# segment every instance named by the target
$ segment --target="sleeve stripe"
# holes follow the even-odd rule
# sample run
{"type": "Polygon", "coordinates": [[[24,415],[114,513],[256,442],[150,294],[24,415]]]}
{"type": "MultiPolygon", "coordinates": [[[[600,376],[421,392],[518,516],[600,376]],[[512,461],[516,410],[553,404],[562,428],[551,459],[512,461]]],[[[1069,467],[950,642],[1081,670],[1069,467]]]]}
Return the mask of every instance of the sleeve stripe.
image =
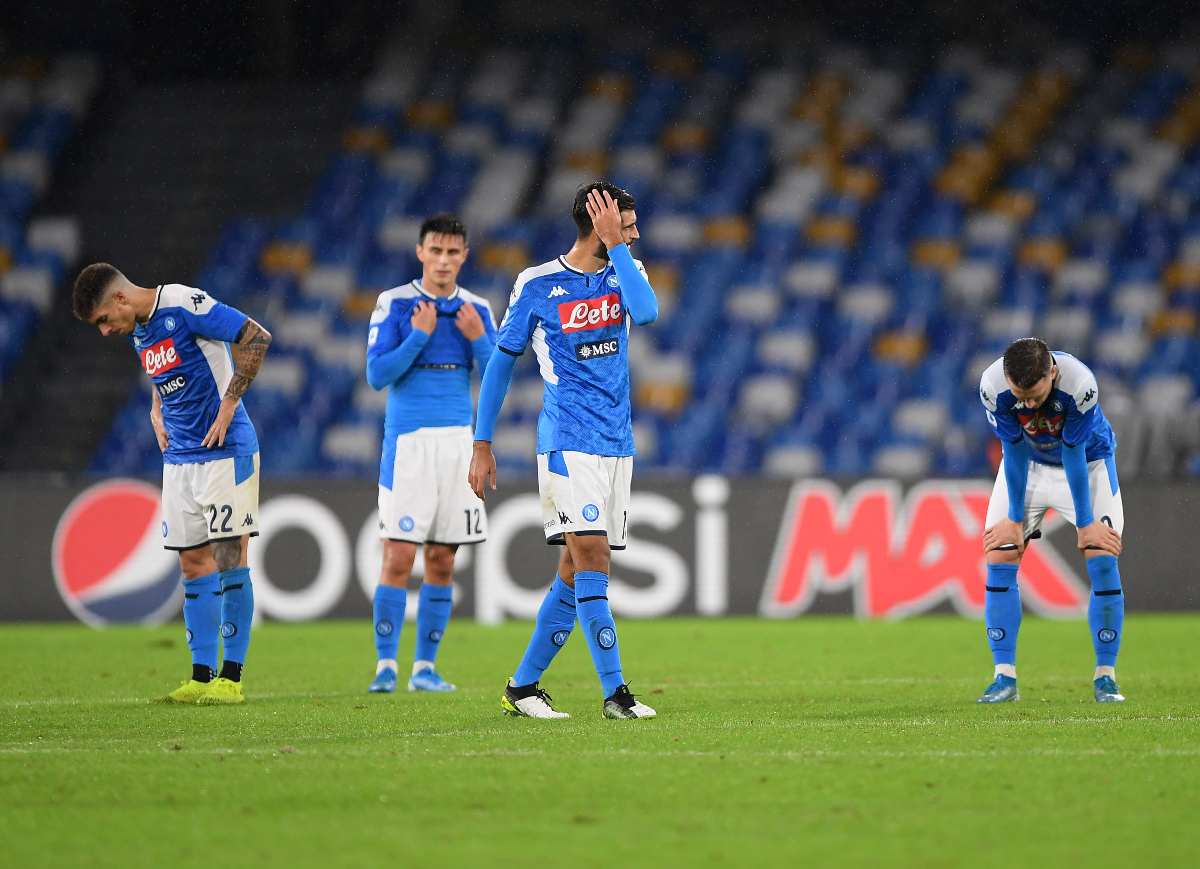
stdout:
{"type": "Polygon", "coordinates": [[[519,357],[523,354],[523,350],[519,351],[515,351],[508,348],[500,344],[497,344],[497,349],[511,356],[515,357],[519,357]]]}

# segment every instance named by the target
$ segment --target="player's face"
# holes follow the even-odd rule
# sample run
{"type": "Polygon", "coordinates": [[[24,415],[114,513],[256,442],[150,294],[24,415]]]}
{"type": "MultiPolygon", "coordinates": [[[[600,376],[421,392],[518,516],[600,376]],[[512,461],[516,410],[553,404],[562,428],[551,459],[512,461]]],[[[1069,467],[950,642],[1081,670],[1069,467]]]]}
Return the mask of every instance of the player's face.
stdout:
{"type": "MultiPolygon", "coordinates": [[[[641,237],[637,227],[637,216],[635,210],[625,210],[620,212],[622,223],[622,239],[627,246],[631,246],[634,241],[641,237]]],[[[602,260],[609,259],[606,246],[597,239],[597,248],[596,257],[602,260]]]]}
{"type": "Polygon", "coordinates": [[[1032,386],[1026,389],[1019,388],[1009,380],[1009,385],[1013,395],[1029,409],[1035,409],[1042,406],[1050,396],[1057,374],[1057,364],[1052,364],[1050,372],[1032,386]]]}
{"type": "Polygon", "coordinates": [[[454,286],[459,272],[469,252],[463,236],[435,233],[428,233],[416,249],[416,254],[423,267],[423,281],[442,286],[454,286]]]}
{"type": "Polygon", "coordinates": [[[94,311],[91,321],[99,330],[102,335],[106,337],[113,335],[131,335],[136,325],[133,308],[125,294],[119,291],[112,291],[94,311]]]}

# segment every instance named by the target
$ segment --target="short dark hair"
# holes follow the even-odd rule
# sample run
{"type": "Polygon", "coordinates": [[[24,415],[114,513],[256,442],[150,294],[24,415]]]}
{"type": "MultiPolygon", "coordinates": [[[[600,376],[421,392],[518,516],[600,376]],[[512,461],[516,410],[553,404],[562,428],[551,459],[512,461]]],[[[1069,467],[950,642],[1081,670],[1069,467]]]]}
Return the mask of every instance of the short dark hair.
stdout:
{"type": "Polygon", "coordinates": [[[1010,381],[1020,389],[1029,389],[1049,373],[1053,363],[1053,358],[1046,342],[1038,338],[1024,338],[1013,342],[1006,350],[1003,357],[1003,366],[1004,372],[1010,381]]]}
{"type": "Polygon", "coordinates": [[[102,299],[106,290],[115,279],[123,276],[121,272],[109,263],[99,262],[85,267],[77,277],[73,289],[73,313],[79,320],[89,322],[102,299]]]}
{"type": "Polygon", "coordinates": [[[462,236],[465,246],[467,242],[467,230],[465,224],[455,215],[448,213],[438,213],[427,218],[421,225],[419,233],[418,243],[423,244],[426,236],[431,233],[462,236]]]}
{"type": "Polygon", "coordinates": [[[577,227],[579,238],[589,235],[593,229],[592,221],[587,209],[588,194],[593,190],[607,191],[616,203],[619,211],[626,211],[634,209],[636,205],[635,197],[627,191],[610,182],[597,180],[578,187],[574,200],[571,213],[572,218],[577,227]]]}

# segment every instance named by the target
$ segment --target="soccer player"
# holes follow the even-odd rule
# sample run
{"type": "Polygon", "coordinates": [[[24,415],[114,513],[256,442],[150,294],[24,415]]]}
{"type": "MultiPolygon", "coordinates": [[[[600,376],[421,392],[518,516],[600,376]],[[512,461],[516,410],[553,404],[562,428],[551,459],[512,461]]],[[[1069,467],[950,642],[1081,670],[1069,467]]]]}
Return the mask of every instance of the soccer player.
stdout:
{"type": "Polygon", "coordinates": [[[487,522],[483,504],[466,483],[471,453],[472,402],[469,377],[473,365],[482,373],[494,349],[496,327],[488,301],[456,285],[458,274],[468,255],[467,230],[453,215],[441,214],[428,218],[420,228],[416,254],[422,265],[422,278],[380,294],[368,332],[366,378],[374,390],[389,389],[379,480],[378,510],[384,552],[381,576],[374,595],[373,622],[378,661],[369,692],[392,693],[397,685],[397,650],[407,602],[407,591],[418,546],[424,546],[425,571],[419,594],[414,661],[408,687],[410,691],[453,691],[456,687],[442,678],[434,665],[451,613],[454,560],[458,546],[486,540],[487,522]]]}
{"type": "Polygon", "coordinates": [[[244,703],[242,672],[249,644],[253,611],[253,593],[247,558],[249,538],[258,534],[259,461],[257,434],[240,400],[260,369],[272,337],[267,330],[243,313],[216,300],[204,291],[178,284],[139,287],[108,263],[95,263],[82,270],[73,287],[73,305],[75,317],[96,326],[103,336],[128,336],[153,387],[150,419],[164,462],[162,499],[164,548],[178,551],[183,578],[186,636],[192,659],[192,677],[162,699],[169,702],[206,705],[244,703]],[[216,669],[219,638],[223,642],[224,660],[218,675],[216,669]]]}
{"type": "Polygon", "coordinates": [[[635,698],[624,679],[608,595],[611,549],[625,549],[634,450],[629,391],[628,338],[630,319],[642,326],[657,319],[658,303],[640,263],[633,259],[628,246],[639,237],[634,197],[611,183],[595,181],[579,189],[571,211],[578,237],[568,253],[518,275],[497,340],[497,348],[482,383],[470,475],[471,488],[481,497],[496,485],[496,465],[491,443],[495,422],[510,382],[516,357],[531,343],[545,384],[537,435],[539,488],[547,543],[563,545],[557,574],[540,608],[528,648],[501,696],[501,707],[511,715],[544,718],[569,718],[553,707],[550,696],[538,686],[540,678],[567,639],[578,617],[601,684],[604,716],[612,718],[651,718],[656,711],[635,698]]]}
{"type": "Polygon", "coordinates": [[[1116,467],[1114,434],[1099,405],[1097,382],[1092,372],[1074,356],[1050,349],[1036,337],[1014,341],[981,378],[980,395],[989,422],[1003,446],[1003,459],[986,514],[984,544],[987,567],[985,615],[986,633],[994,661],[994,678],[978,701],[985,704],[1018,700],[1015,654],[1022,611],[1017,581],[1019,563],[1027,542],[1037,535],[1046,509],[1055,509],[1077,528],[1077,546],[1084,554],[1092,589],[1087,616],[1096,658],[1092,687],[1097,703],[1123,702],[1114,674],[1124,618],[1124,601],[1117,559],[1122,550],[1123,510],[1116,467]]]}

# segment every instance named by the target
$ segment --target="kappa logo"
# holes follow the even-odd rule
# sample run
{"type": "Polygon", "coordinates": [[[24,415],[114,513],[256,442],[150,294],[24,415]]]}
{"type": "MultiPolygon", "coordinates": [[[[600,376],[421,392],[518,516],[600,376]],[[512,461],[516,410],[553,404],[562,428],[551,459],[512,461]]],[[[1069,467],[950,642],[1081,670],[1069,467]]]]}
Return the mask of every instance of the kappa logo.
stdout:
{"type": "Polygon", "coordinates": [[[616,355],[619,351],[619,339],[613,339],[582,343],[575,347],[577,361],[585,361],[599,357],[616,355]]]}
{"type": "Polygon", "coordinates": [[[560,296],[564,296],[568,295],[568,291],[560,286],[554,286],[551,290],[549,294],[548,298],[554,298],[560,296]]]}
{"type": "Polygon", "coordinates": [[[202,292],[198,292],[193,294],[190,299],[196,311],[199,311],[200,307],[208,297],[202,292]]]}
{"type": "Polygon", "coordinates": [[[242,523],[242,527],[250,527],[254,525],[254,521],[253,517],[251,513],[246,513],[244,519],[242,523]]]}
{"type": "Polygon", "coordinates": [[[1081,405],[1086,405],[1095,397],[1096,393],[1095,389],[1089,388],[1082,398],[1081,405]]]}
{"type": "Polygon", "coordinates": [[[571,519],[565,513],[560,511],[558,515],[559,517],[559,524],[565,525],[568,524],[572,524],[571,519]]]}

